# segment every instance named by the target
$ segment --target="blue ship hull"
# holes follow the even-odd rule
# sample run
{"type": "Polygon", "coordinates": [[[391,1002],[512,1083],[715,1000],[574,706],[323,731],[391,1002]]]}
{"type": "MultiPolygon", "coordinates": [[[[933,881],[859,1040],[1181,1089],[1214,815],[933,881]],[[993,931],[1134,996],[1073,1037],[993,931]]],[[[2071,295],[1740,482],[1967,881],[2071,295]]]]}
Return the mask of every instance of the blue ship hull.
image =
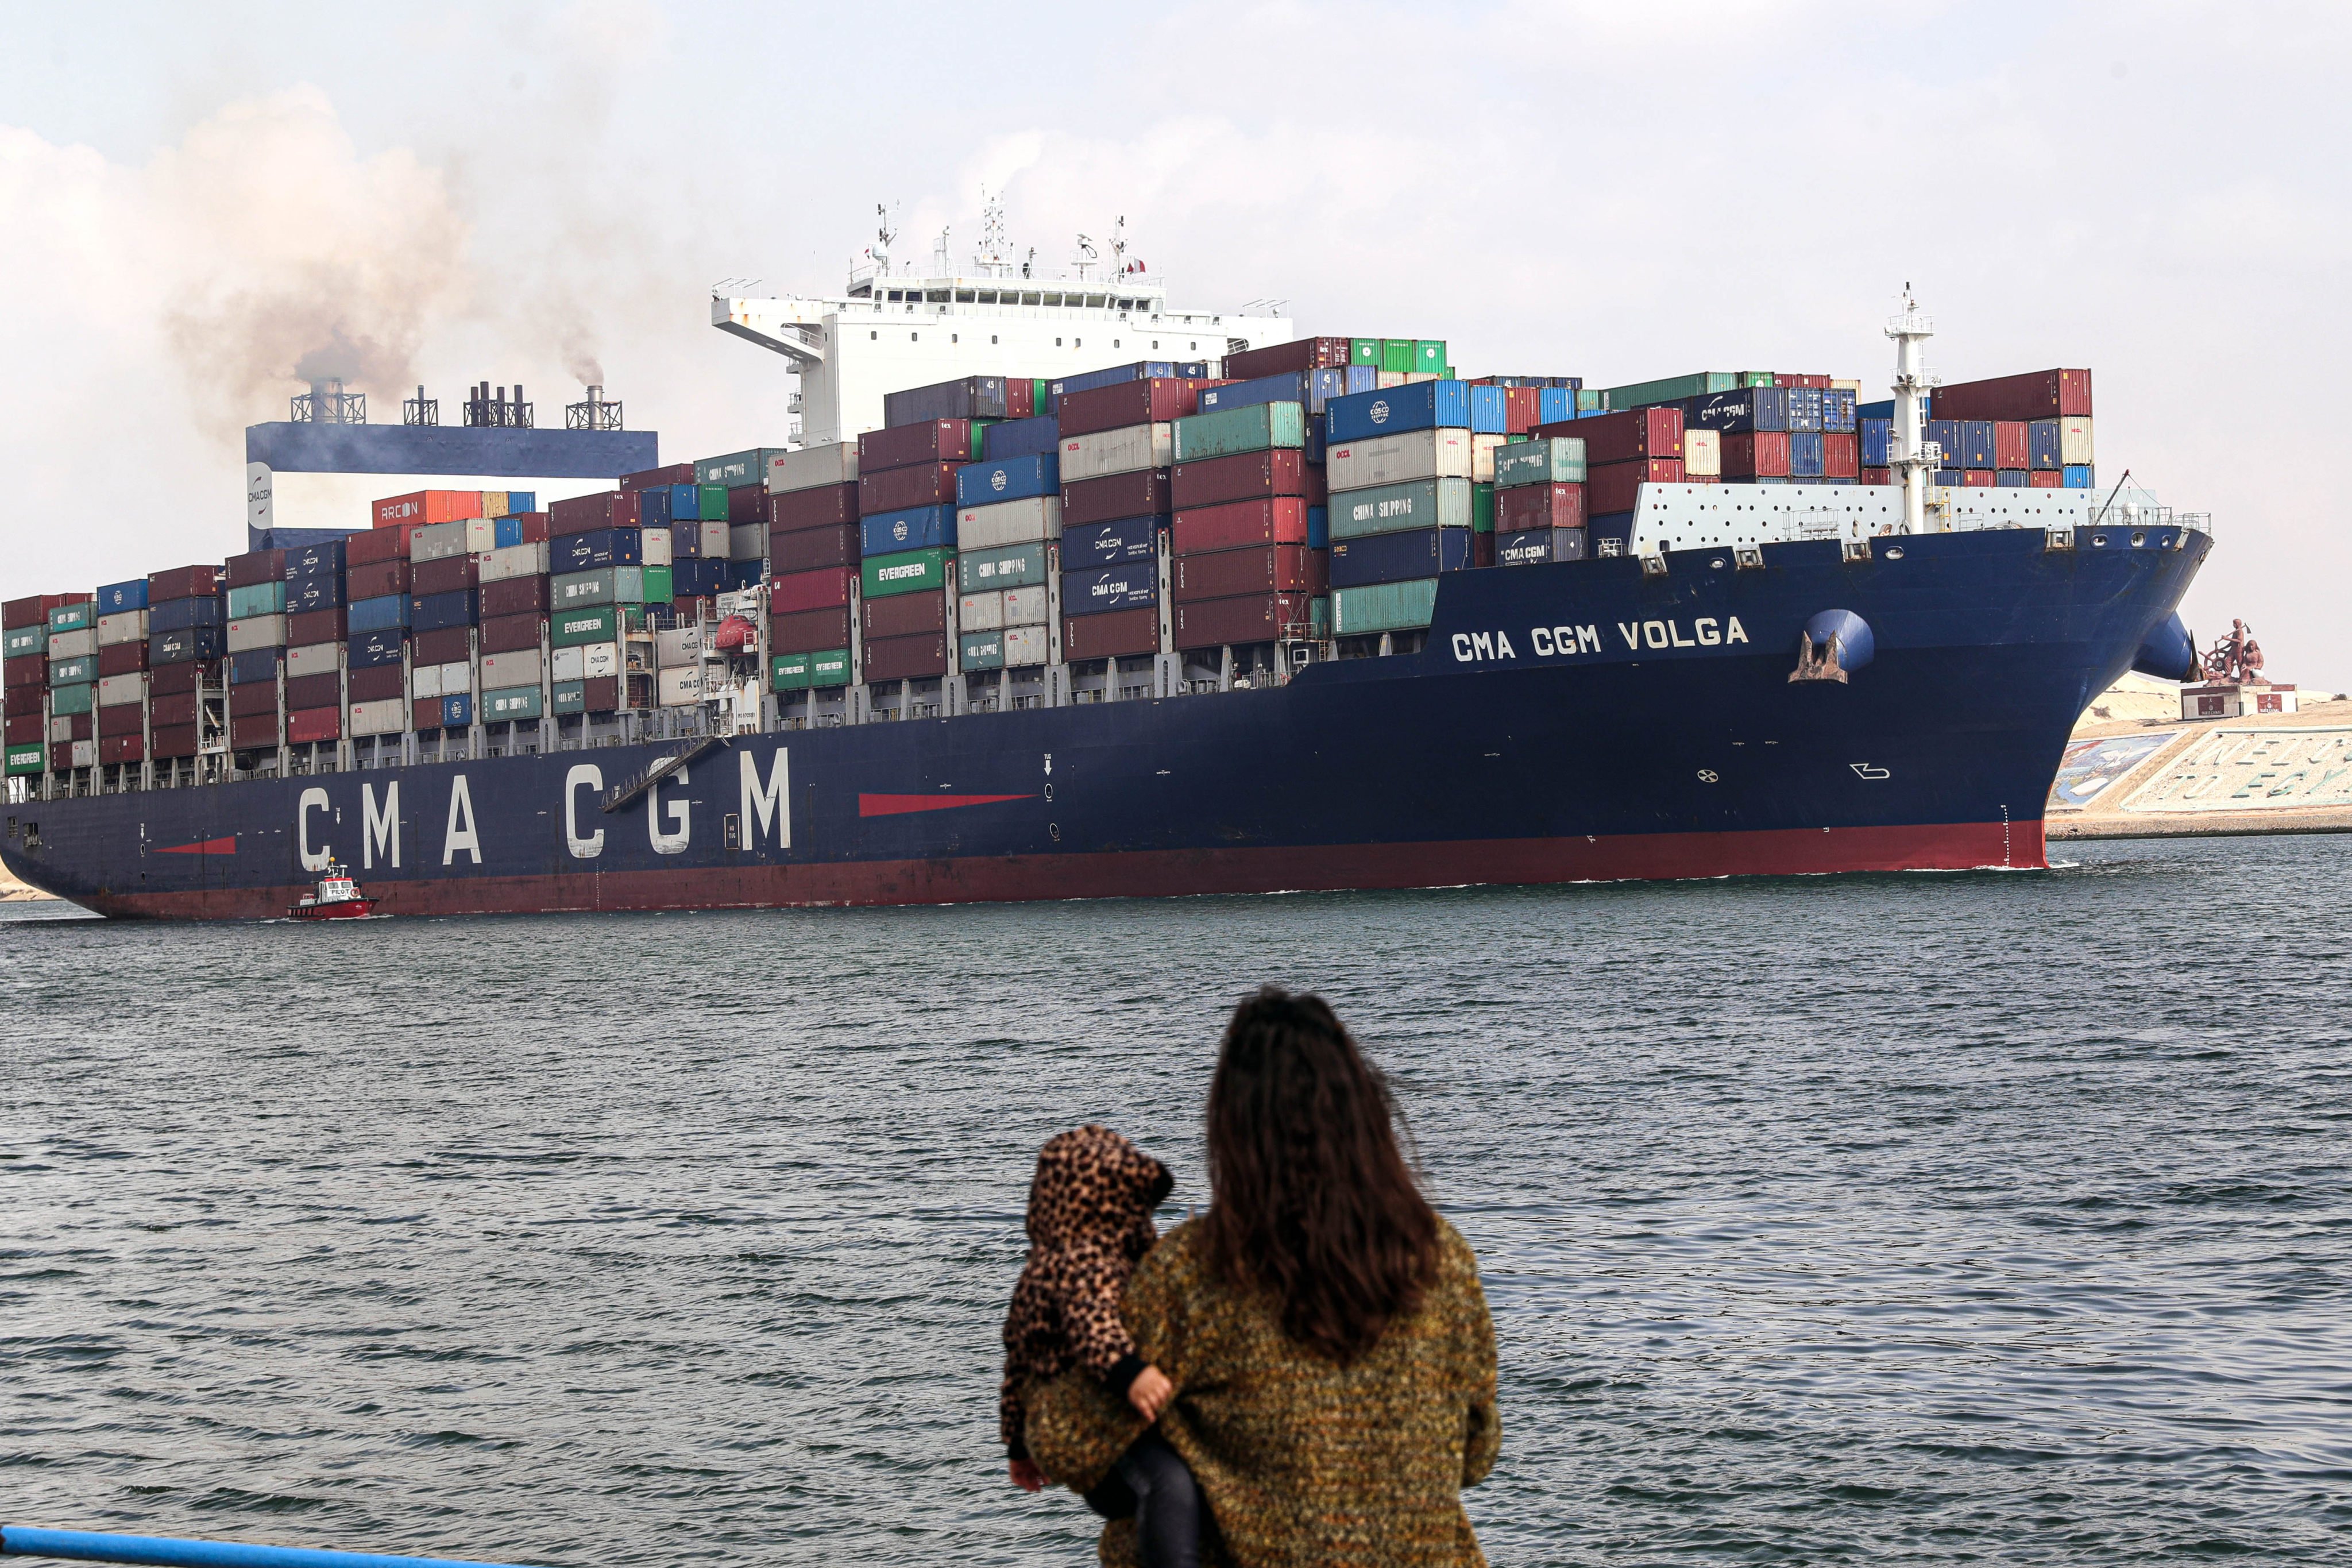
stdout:
{"type": "Polygon", "coordinates": [[[181,918],[281,917],[331,854],[394,915],[866,904],[2043,865],[2042,808],[2071,726],[2173,610],[2210,546],[2205,534],[2165,529],[2140,548],[2050,550],[2041,531],[2009,530],[1876,539],[1871,559],[1847,561],[1835,542],[1767,545],[1763,569],[1740,570],[1727,549],[1670,552],[1662,575],[1626,557],[1448,574],[1423,652],[1314,665],[1279,689],[737,737],[622,810],[604,812],[604,794],[681,749],[679,742],[19,804],[0,856],[19,879],[111,916],[181,918]],[[1790,682],[1806,621],[1831,607],[1858,614],[1874,632],[1876,658],[1844,682],[1790,682]]]}

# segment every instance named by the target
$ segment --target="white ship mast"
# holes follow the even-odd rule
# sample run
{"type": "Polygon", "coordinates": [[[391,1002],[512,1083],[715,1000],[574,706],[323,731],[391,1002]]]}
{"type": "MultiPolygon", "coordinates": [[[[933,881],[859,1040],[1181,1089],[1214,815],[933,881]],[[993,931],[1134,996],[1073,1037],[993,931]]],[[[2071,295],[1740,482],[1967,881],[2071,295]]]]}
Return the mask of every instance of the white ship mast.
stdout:
{"type": "Polygon", "coordinates": [[[1889,464],[1903,489],[1904,512],[1901,532],[1915,533],[1926,531],[1926,491],[1933,471],[1941,464],[1941,448],[1925,438],[1926,395],[1935,379],[1926,374],[1923,342],[1934,333],[1933,320],[1918,310],[1906,281],[1902,312],[1889,321],[1885,331],[1896,344],[1893,422],[1890,433],[1889,464]]]}

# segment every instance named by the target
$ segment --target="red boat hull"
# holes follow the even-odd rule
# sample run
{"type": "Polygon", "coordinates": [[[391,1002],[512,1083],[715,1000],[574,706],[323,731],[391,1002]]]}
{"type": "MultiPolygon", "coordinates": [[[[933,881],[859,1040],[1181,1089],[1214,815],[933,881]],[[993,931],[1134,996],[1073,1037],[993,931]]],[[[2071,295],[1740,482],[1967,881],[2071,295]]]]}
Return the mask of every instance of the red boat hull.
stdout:
{"type": "Polygon", "coordinates": [[[365,918],[373,913],[377,900],[372,898],[342,900],[329,904],[296,905],[289,911],[292,919],[302,921],[317,921],[365,918]]]}

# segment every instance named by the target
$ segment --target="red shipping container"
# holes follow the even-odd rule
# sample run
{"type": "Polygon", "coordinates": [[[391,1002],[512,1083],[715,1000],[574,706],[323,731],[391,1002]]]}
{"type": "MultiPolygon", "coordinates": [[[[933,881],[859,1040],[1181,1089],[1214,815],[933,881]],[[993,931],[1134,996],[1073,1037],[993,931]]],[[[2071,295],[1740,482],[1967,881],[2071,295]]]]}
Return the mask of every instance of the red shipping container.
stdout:
{"type": "Polygon", "coordinates": [[[214,595],[219,592],[220,567],[205,564],[182,567],[151,574],[148,579],[150,603],[214,595]]]}
{"type": "Polygon", "coordinates": [[[1964,469],[1962,483],[1964,488],[1993,488],[1997,486],[1997,472],[1990,469],[1964,469]]]}
{"type": "Polygon", "coordinates": [[[37,714],[43,711],[46,700],[46,689],[43,686],[26,685],[5,688],[5,698],[0,698],[0,712],[11,718],[29,714],[37,714]]]}
{"type": "Polygon", "coordinates": [[[351,601],[413,593],[414,569],[410,562],[400,560],[346,566],[346,597],[351,601]]]}
{"type": "Polygon", "coordinates": [[[2093,414],[2091,371],[2058,369],[1937,387],[1932,395],[1932,417],[2026,422],[2066,416],[2089,416],[2093,414]]]}
{"type": "Polygon", "coordinates": [[[1551,528],[1577,528],[1584,526],[1586,515],[1584,485],[1573,481],[1499,488],[1495,493],[1495,530],[1498,532],[1516,532],[1551,528]]]}
{"type": "Polygon", "coordinates": [[[851,521],[791,531],[772,532],[770,537],[771,570],[778,575],[856,563],[861,559],[859,525],[851,521]]]}
{"type": "Polygon", "coordinates": [[[0,629],[19,629],[44,624],[47,610],[57,606],[50,602],[49,596],[32,595],[0,603],[0,629]]]}
{"type": "Polygon", "coordinates": [[[943,593],[916,593],[864,600],[861,605],[862,631],[866,638],[910,637],[921,633],[943,631],[946,626],[946,601],[943,593]]]}
{"type": "MultiPolygon", "coordinates": [[[[544,623],[541,614],[527,612],[484,619],[479,627],[479,651],[485,654],[521,651],[540,647],[544,623]]],[[[356,687],[352,696],[358,700],[356,687]]]]}
{"type": "Polygon", "coordinates": [[[1860,482],[1864,485],[1873,486],[1883,486],[1892,483],[1891,469],[1885,468],[1866,468],[1860,470],[1860,482]]]}
{"type": "Polygon", "coordinates": [[[481,491],[423,490],[376,500],[372,508],[373,526],[379,529],[405,525],[426,526],[482,516],[481,491]]]}
{"type": "Polygon", "coordinates": [[[1473,533],[1473,557],[1472,565],[1475,568],[1492,567],[1496,563],[1496,535],[1492,533],[1473,533]]]}
{"type": "Polygon", "coordinates": [[[1226,355],[1223,366],[1228,377],[1242,380],[1311,369],[1347,367],[1351,362],[1352,340],[1343,337],[1318,337],[1302,339],[1226,355]]]}
{"type": "Polygon", "coordinates": [[[67,773],[73,769],[72,742],[52,742],[49,747],[49,771],[56,773],[67,773]]]}
{"type": "MultiPolygon", "coordinates": [[[[339,706],[342,700],[342,676],[340,672],[329,671],[289,678],[285,683],[285,705],[288,710],[313,710],[339,706]]],[[[233,691],[251,688],[232,688],[233,691]]]]}
{"type": "Polygon", "coordinates": [[[0,733],[4,733],[5,743],[12,745],[30,743],[46,741],[45,721],[39,712],[20,715],[12,715],[0,721],[0,733]]]}
{"type": "Polygon", "coordinates": [[[562,536],[609,528],[639,526],[641,507],[640,491],[601,492],[553,501],[549,509],[551,536],[562,536]]]}
{"type": "Polygon", "coordinates": [[[1776,386],[1780,388],[1799,388],[1829,389],[1832,378],[1826,374],[1816,374],[1776,373],[1774,378],[1776,386]]]}
{"type": "Polygon", "coordinates": [[[99,672],[101,677],[134,673],[148,668],[149,650],[147,641],[134,640],[104,646],[98,649],[99,672]]]}
{"type": "Polygon", "coordinates": [[[619,703],[619,677],[589,678],[584,683],[583,706],[588,712],[604,713],[616,710],[619,703]]]}
{"type": "Polygon", "coordinates": [[[1682,456],[1683,416],[1679,406],[1660,406],[1599,415],[1539,426],[1532,432],[1539,438],[1569,435],[1584,440],[1588,464],[1604,464],[1643,458],[1671,458],[1679,461],[1682,456]]]}
{"type": "Polygon", "coordinates": [[[857,481],[847,482],[774,495],[768,498],[768,518],[772,534],[802,529],[856,522],[860,514],[857,481]]]}
{"type": "Polygon", "coordinates": [[[471,658],[473,628],[466,626],[452,626],[417,633],[412,638],[413,662],[419,664],[447,664],[471,658]]]}
{"type": "Polygon", "coordinates": [[[142,707],[136,703],[124,703],[100,707],[96,710],[97,727],[100,738],[139,733],[143,729],[144,714],[142,707]]]}
{"type": "Polygon", "coordinates": [[[622,489],[639,490],[658,486],[688,485],[697,483],[696,468],[692,463],[680,463],[622,476],[617,482],[622,489]]]}
{"type": "Polygon", "coordinates": [[[947,666],[946,638],[940,632],[869,640],[864,647],[863,678],[868,682],[944,676],[947,666]]]}
{"type": "MultiPolygon", "coordinates": [[[[773,652],[815,652],[845,648],[850,645],[851,621],[847,607],[820,609],[771,617],[771,642],[773,652]]],[[[904,595],[912,599],[925,595],[904,595]]]]}
{"type": "Polygon", "coordinates": [[[915,465],[968,462],[976,458],[978,446],[970,418],[950,418],[924,421],[866,432],[856,437],[860,475],[915,465]]]}
{"type": "MultiPolygon", "coordinates": [[[[1723,433],[1720,443],[1721,474],[1734,478],[1787,477],[1790,471],[1790,443],[1787,432],[1723,433]]],[[[1593,501],[1591,509],[1596,515],[1605,510],[1593,501]]]]}
{"type": "Polygon", "coordinates": [[[242,751],[275,748],[279,742],[279,721],[274,710],[267,715],[232,718],[230,721],[230,742],[233,749],[242,751]]]}
{"type": "Polygon", "coordinates": [[[2020,421],[2001,420],[1994,424],[1995,469],[2024,469],[2030,467],[2028,424],[2020,421]]]}
{"type": "Polygon", "coordinates": [[[1175,646],[1181,650],[1273,641],[1292,630],[1306,636],[1311,616],[1309,594],[1260,594],[1179,604],[1174,606],[1175,646]]]}
{"type": "Polygon", "coordinates": [[[64,723],[68,729],[68,733],[57,738],[85,742],[94,738],[94,713],[84,713],[67,716],[58,716],[52,720],[50,733],[56,736],[56,724],[64,723]]]}
{"type": "Polygon", "coordinates": [[[1171,510],[1171,492],[1169,469],[1137,469],[1065,484],[1062,488],[1062,526],[1066,529],[1132,517],[1166,513],[1171,510]]]}
{"type": "Polygon", "coordinates": [[[1159,608],[1151,605],[1132,609],[1065,618],[1064,655],[1067,661],[1153,654],[1159,651],[1159,608]]]}
{"type": "Polygon", "coordinates": [[[2027,488],[2063,488],[2063,476],[2061,470],[2028,470],[2027,488]]]}
{"type": "MultiPolygon", "coordinates": [[[[352,567],[395,560],[404,563],[410,558],[413,534],[425,524],[414,523],[352,533],[345,537],[345,561],[347,576],[352,567]]],[[[367,595],[348,595],[352,597],[367,595]]]]}
{"type": "Polygon", "coordinates": [[[728,490],[728,521],[731,527],[765,522],[768,515],[768,494],[761,484],[732,486],[728,490]]]}
{"type": "Polygon", "coordinates": [[[1540,410],[1540,387],[1509,387],[1504,389],[1506,400],[1506,430],[1509,435],[1530,432],[1542,423],[1540,410]]]}
{"type": "Polygon", "coordinates": [[[1853,432],[1830,432],[1823,435],[1824,477],[1834,479],[1854,479],[1859,477],[1859,437],[1853,432]]]}
{"type": "Polygon", "coordinates": [[[520,529],[520,542],[526,543],[546,542],[550,537],[549,515],[543,511],[512,514],[520,529]]]}
{"type": "Polygon", "coordinates": [[[47,660],[44,655],[37,653],[9,658],[0,661],[0,683],[10,689],[24,687],[38,688],[46,685],[47,660]]]}
{"type": "Polygon", "coordinates": [[[1064,437],[1192,416],[1196,411],[1198,391],[1201,386],[1223,384],[1171,378],[1151,378],[1128,381],[1062,395],[1057,402],[1055,413],[1060,436],[1064,437]]]}
{"type": "Polygon", "coordinates": [[[1172,563],[1171,598],[1181,605],[1192,602],[1270,593],[1320,595],[1328,590],[1328,554],[1303,545],[1283,544],[1176,556],[1172,563]]]}
{"type": "Polygon", "coordinates": [[[485,621],[502,616],[542,616],[549,609],[549,579],[541,575],[508,579],[483,584],[480,589],[479,610],[485,621]]]}
{"type": "Polygon", "coordinates": [[[853,569],[839,566],[802,573],[779,575],[771,580],[770,605],[772,613],[788,614],[806,610],[846,606],[850,601],[850,588],[857,574],[853,569]]]}
{"type": "Polygon", "coordinates": [[[255,585],[281,579],[283,575],[285,551],[280,548],[249,552],[230,557],[225,566],[226,585],[232,588],[255,585]]]}
{"type": "Polygon", "coordinates": [[[303,647],[346,640],[346,616],[343,607],[328,609],[296,613],[288,616],[288,647],[303,647]]]}
{"type": "Polygon", "coordinates": [[[150,727],[149,752],[152,758],[164,760],[190,758],[195,755],[197,747],[197,730],[192,719],[188,723],[168,727],[150,727]]]}
{"type": "Polygon", "coordinates": [[[341,736],[342,717],[340,708],[323,708],[311,710],[289,713],[286,723],[289,743],[306,744],[336,741],[341,736]]]}
{"type": "Polygon", "coordinates": [[[1279,497],[1185,510],[1174,514],[1171,529],[1173,552],[1181,556],[1271,544],[1306,544],[1307,541],[1307,502],[1299,497],[1279,497]]]}
{"type": "Polygon", "coordinates": [[[1238,500],[1285,496],[1309,496],[1309,468],[1300,449],[1286,448],[1178,464],[1171,470],[1169,489],[1173,509],[1199,508],[1238,500]]]}
{"type": "MultiPolygon", "coordinates": [[[[245,682],[229,688],[228,710],[233,718],[246,718],[266,714],[274,718],[278,710],[278,687],[275,680],[265,682],[245,682]]],[[[194,717],[194,693],[187,694],[191,705],[188,710],[190,722],[194,717]]],[[[333,676],[324,676],[309,679],[333,680],[333,676]]]]}
{"type": "Polygon", "coordinates": [[[462,591],[478,585],[478,560],[470,553],[415,563],[411,571],[412,595],[422,595],[462,591]]]}
{"type": "Polygon", "coordinates": [[[923,506],[954,503],[956,497],[954,476],[957,465],[945,463],[914,465],[869,474],[860,471],[858,502],[861,514],[867,515],[923,506]]]}
{"type": "Polygon", "coordinates": [[[440,697],[412,700],[412,729],[415,731],[436,731],[442,728],[444,707],[440,697]]]}
{"type": "Polygon", "coordinates": [[[1639,486],[1645,482],[1675,483],[1684,479],[1681,459],[1659,458],[1634,461],[1606,463],[1588,468],[1586,503],[1595,516],[1633,510],[1636,506],[1639,486]]]}
{"type": "Polygon", "coordinates": [[[1035,416],[1034,400],[1035,384],[1032,378],[1012,377],[1005,381],[1005,392],[1008,419],[1021,419],[1035,416]]]}
{"type": "Polygon", "coordinates": [[[348,671],[348,697],[352,703],[397,700],[405,696],[405,673],[400,664],[388,665],[348,671]]]}
{"type": "Polygon", "coordinates": [[[155,692],[151,686],[150,715],[152,731],[183,725],[191,726],[196,724],[199,699],[194,690],[166,694],[155,692]]]}

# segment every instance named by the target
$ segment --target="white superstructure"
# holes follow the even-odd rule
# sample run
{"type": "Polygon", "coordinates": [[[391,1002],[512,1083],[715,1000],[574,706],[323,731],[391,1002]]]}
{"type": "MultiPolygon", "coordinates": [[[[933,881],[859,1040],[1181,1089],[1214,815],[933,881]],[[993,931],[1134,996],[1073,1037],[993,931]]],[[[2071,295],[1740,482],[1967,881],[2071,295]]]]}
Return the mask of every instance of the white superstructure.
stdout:
{"type": "Polygon", "coordinates": [[[1003,243],[1001,212],[990,204],[981,246],[965,269],[952,266],[944,232],[927,266],[897,263],[889,254],[893,235],[887,223],[840,297],[711,297],[711,324],[786,356],[799,384],[790,395],[794,444],[812,446],[844,440],[883,426],[886,393],[978,374],[1048,379],[1137,360],[1202,361],[1295,337],[1290,318],[1269,313],[1175,309],[1166,302],[1166,281],[1129,258],[1118,229],[1104,264],[1083,235],[1067,277],[1039,276],[1034,258],[1014,262],[1003,243]]]}

